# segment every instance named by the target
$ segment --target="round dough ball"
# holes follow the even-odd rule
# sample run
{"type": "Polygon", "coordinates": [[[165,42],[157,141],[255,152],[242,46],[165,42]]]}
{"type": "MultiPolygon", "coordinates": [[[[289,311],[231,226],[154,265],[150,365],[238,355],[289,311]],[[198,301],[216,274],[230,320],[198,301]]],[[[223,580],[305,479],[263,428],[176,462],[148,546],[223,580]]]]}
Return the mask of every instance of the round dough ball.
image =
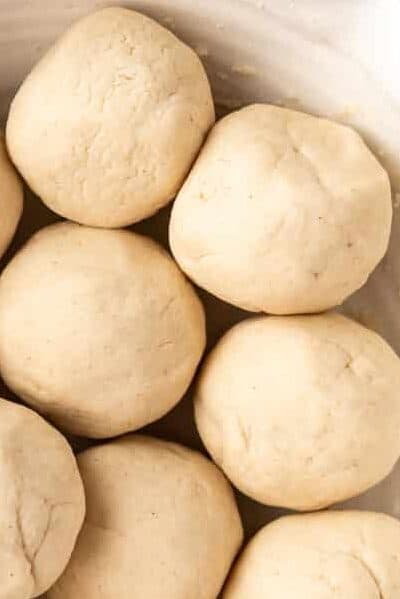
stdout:
{"type": "Polygon", "coordinates": [[[69,223],[62,223],[45,228],[32,237],[6,268],[0,278],[0,372],[7,385],[24,400],[65,430],[75,434],[91,437],[109,437],[139,428],[162,416],[180,400],[190,383],[205,346],[205,321],[203,308],[192,288],[168,254],[157,244],[148,238],[123,230],[93,229],[69,223]]]}
{"type": "Polygon", "coordinates": [[[391,471],[400,454],[400,360],[383,339],[375,333],[340,315],[332,313],[313,316],[252,318],[236,326],[225,335],[207,359],[200,376],[195,402],[196,419],[200,434],[208,450],[229,478],[241,491],[262,503],[300,510],[318,509],[359,494],[380,481],[391,471]]]}
{"type": "Polygon", "coordinates": [[[399,587],[400,523],[395,519],[383,514],[368,512],[344,511],[282,517],[260,530],[246,547],[233,571],[223,596],[224,599],[336,599],[340,598],[365,599],[399,599],[399,587]]]}
{"type": "Polygon", "coordinates": [[[242,541],[242,526],[232,490],[220,471],[202,455],[182,446],[148,437],[128,436],[117,441],[85,451],[78,458],[87,498],[87,516],[74,553],[67,569],[50,594],[48,599],[111,599],[140,599],[216,599],[242,541]]]}
{"type": "Polygon", "coordinates": [[[0,599],[29,599],[39,596],[49,588],[63,572],[69,560],[84,518],[85,508],[85,497],[82,483],[73,453],[63,436],[34,412],[22,406],[0,399],[0,591],[0,599]]]}
{"type": "Polygon", "coordinates": [[[23,192],[22,185],[14,169],[9,160],[6,150],[3,137],[0,134],[0,257],[4,254],[15,232],[22,213],[23,205],[23,192]]]}
{"type": "Polygon", "coordinates": [[[65,33],[36,66],[22,85],[12,104],[7,125],[7,142],[12,159],[30,186],[54,212],[83,224],[108,227],[124,226],[150,216],[171,199],[180,187],[215,117],[209,82],[203,67],[196,53],[159,24],[145,16],[130,10],[113,7],[96,12],[79,21],[65,33]]]}
{"type": "Polygon", "coordinates": [[[354,130],[333,122],[290,110],[266,105],[253,105],[227,116],[215,126],[174,205],[170,227],[170,239],[172,250],[181,267],[197,284],[223,300],[250,311],[283,314],[319,312],[339,304],[362,285],[385,253],[390,235],[392,210],[390,184],[386,173],[354,130]]]}

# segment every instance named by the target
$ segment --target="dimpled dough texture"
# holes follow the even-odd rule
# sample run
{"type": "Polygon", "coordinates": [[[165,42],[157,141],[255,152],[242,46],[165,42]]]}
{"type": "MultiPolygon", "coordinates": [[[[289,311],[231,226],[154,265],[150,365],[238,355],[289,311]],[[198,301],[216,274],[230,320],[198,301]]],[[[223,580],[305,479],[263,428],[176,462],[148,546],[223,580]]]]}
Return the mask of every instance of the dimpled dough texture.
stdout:
{"type": "Polygon", "coordinates": [[[195,165],[174,204],[170,228],[170,240],[173,253],[183,270],[200,286],[222,299],[250,311],[283,314],[318,312],[340,304],[348,296],[363,285],[386,251],[390,233],[392,209],[389,177],[354,130],[330,121],[286,109],[265,105],[253,105],[232,114],[221,120],[212,131],[195,165]]]}
{"type": "Polygon", "coordinates": [[[14,169],[9,160],[2,135],[0,133],[0,258],[9,244],[13,236],[22,213],[23,197],[22,185],[14,169]]]}
{"type": "Polygon", "coordinates": [[[6,268],[0,278],[0,371],[7,385],[30,404],[65,430],[80,435],[92,437],[109,437],[138,428],[162,416],[180,400],[190,383],[205,346],[205,322],[203,308],[192,288],[167,253],[152,240],[127,231],[95,229],[69,223],[49,226],[33,236],[6,268]]]}
{"type": "Polygon", "coordinates": [[[196,421],[203,441],[216,462],[239,489],[262,503],[300,510],[318,509],[338,501],[357,495],[381,480],[390,472],[400,454],[400,360],[383,339],[370,330],[338,314],[332,313],[317,316],[263,317],[252,318],[234,327],[222,338],[208,358],[201,372],[195,400],[196,421]]]}
{"type": "Polygon", "coordinates": [[[369,512],[346,511],[342,512],[327,512],[316,514],[284,517],[261,529],[249,543],[236,565],[222,599],[400,599],[399,569],[400,555],[400,523],[387,515],[369,512]]]}
{"type": "Polygon", "coordinates": [[[179,445],[147,437],[131,435],[114,442],[84,451],[78,458],[87,498],[87,516],[73,556],[64,574],[50,593],[48,599],[201,599],[216,599],[242,540],[242,526],[232,490],[221,472],[201,454],[179,445]]]}
{"type": "Polygon", "coordinates": [[[49,588],[61,574],[69,561],[76,539],[83,522],[85,507],[84,491],[75,459],[69,445],[59,432],[32,411],[19,405],[0,399],[0,479],[1,483],[0,504],[0,599],[30,599],[38,596],[49,588]]]}
{"type": "Polygon", "coordinates": [[[48,52],[23,83],[12,104],[7,125],[7,142],[12,159],[30,186],[53,211],[83,224],[108,227],[124,226],[150,216],[169,201],[177,192],[214,119],[214,108],[209,85],[203,66],[195,53],[170,32],[146,16],[121,8],[110,8],[93,13],[75,24],[48,52]]]}

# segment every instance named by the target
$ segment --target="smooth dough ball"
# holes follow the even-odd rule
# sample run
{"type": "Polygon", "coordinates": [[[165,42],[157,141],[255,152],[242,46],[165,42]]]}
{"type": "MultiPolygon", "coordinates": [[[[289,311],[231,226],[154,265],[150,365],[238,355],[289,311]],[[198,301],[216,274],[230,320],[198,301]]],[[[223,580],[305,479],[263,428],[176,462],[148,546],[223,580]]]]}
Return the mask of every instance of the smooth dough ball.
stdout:
{"type": "Polygon", "coordinates": [[[44,228],[31,239],[6,267],[0,279],[0,372],[7,385],[19,396],[66,431],[89,437],[110,437],[139,428],[162,416],[180,400],[190,383],[205,346],[205,321],[203,308],[192,288],[168,254],[154,241],[128,231],[93,229],[70,223],[63,223],[44,228]]]}
{"type": "Polygon", "coordinates": [[[400,524],[398,520],[383,514],[357,511],[344,511],[282,517],[261,529],[246,547],[233,571],[222,599],[398,599],[400,595],[399,577],[400,545],[400,524]]]}
{"type": "Polygon", "coordinates": [[[0,133],[0,257],[3,255],[13,237],[22,213],[23,203],[23,194],[22,185],[8,157],[3,138],[0,133]]]}
{"type": "Polygon", "coordinates": [[[11,106],[7,127],[7,142],[12,159],[30,186],[54,212],[83,224],[108,227],[124,226],[149,216],[171,200],[181,185],[214,119],[214,108],[209,83],[203,67],[195,52],[156,22],[134,11],[113,7],[96,12],[81,20],[62,36],[33,70],[22,85],[11,106]]]}
{"type": "Polygon", "coordinates": [[[112,599],[189,599],[216,599],[242,541],[242,526],[232,490],[221,472],[208,460],[200,454],[180,445],[142,436],[128,436],[117,441],[85,451],[78,458],[87,498],[87,514],[84,526],[68,568],[51,592],[48,599],[112,599]]]}
{"type": "Polygon", "coordinates": [[[63,572],[69,560],[84,518],[85,508],[84,490],[73,453],[63,436],[34,412],[21,406],[0,398],[0,599],[29,599],[37,597],[47,590],[63,572]]]}
{"type": "Polygon", "coordinates": [[[290,110],[267,105],[252,105],[222,119],[214,128],[174,205],[170,227],[171,248],[182,269],[200,286],[225,301],[251,311],[284,314],[318,312],[340,304],[348,296],[363,285],[386,251],[390,234],[392,210],[390,184],[386,173],[355,131],[333,122],[290,110]]]}
{"type": "Polygon", "coordinates": [[[229,478],[241,491],[262,503],[300,510],[318,509],[359,494],[380,481],[389,473],[400,455],[400,360],[383,339],[368,329],[338,314],[331,313],[322,315],[289,317],[260,317],[247,320],[231,329],[219,342],[208,358],[200,375],[195,402],[195,410],[198,429],[207,449],[229,478]]]}

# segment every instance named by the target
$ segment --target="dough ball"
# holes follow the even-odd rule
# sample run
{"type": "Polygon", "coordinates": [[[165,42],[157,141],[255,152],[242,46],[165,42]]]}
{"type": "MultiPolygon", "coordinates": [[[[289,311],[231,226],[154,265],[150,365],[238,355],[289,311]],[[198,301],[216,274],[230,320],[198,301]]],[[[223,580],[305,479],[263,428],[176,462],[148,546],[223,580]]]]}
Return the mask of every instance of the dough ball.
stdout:
{"type": "Polygon", "coordinates": [[[7,125],[7,143],[14,162],[30,186],[54,212],[83,224],[108,227],[124,226],[150,216],[171,199],[180,187],[214,119],[214,108],[208,80],[203,67],[195,52],[159,24],[145,16],[130,10],[115,7],[98,11],[81,20],[65,33],[36,66],[22,85],[12,104],[7,125]]]}
{"type": "Polygon", "coordinates": [[[22,406],[0,399],[0,590],[0,599],[29,599],[39,596],[49,588],[63,572],[69,560],[78,534],[83,522],[85,510],[85,500],[83,486],[74,456],[67,442],[60,433],[32,411],[22,406]]]}
{"type": "Polygon", "coordinates": [[[190,383],[205,346],[205,322],[203,308],[192,288],[168,254],[157,244],[148,238],[123,230],[93,229],[69,223],[63,223],[44,228],[31,239],[8,265],[0,278],[0,372],[7,385],[28,403],[68,432],[89,437],[109,437],[139,428],[162,416],[180,400],[190,383]]]}
{"type": "Polygon", "coordinates": [[[22,185],[15,171],[8,158],[3,138],[0,133],[0,257],[4,253],[13,237],[22,213],[23,203],[23,194],[22,185]]]}
{"type": "Polygon", "coordinates": [[[365,599],[399,599],[400,522],[386,515],[370,512],[344,511],[292,516],[284,517],[261,529],[250,542],[239,559],[223,595],[224,599],[336,599],[340,598],[365,599]]]}
{"type": "Polygon", "coordinates": [[[225,301],[251,311],[283,314],[319,312],[339,304],[362,285],[385,253],[390,235],[392,210],[390,184],[386,173],[355,131],[333,122],[290,110],[267,105],[253,105],[227,116],[215,126],[174,205],[170,228],[170,239],[172,250],[181,267],[197,284],[225,301]]]}
{"type": "Polygon", "coordinates": [[[200,375],[195,402],[196,419],[200,434],[208,450],[229,478],[241,491],[262,503],[300,510],[318,509],[359,494],[380,481],[391,471],[400,454],[400,360],[383,339],[373,332],[337,313],[323,315],[290,317],[261,317],[249,319],[234,327],[222,338],[208,358],[200,375]]]}
{"type": "Polygon", "coordinates": [[[131,435],[109,444],[92,448],[82,453],[78,458],[87,498],[87,514],[85,524],[68,568],[51,592],[48,599],[112,599],[189,599],[216,599],[242,540],[242,526],[231,488],[219,470],[202,455],[182,446],[148,437],[131,435]]]}

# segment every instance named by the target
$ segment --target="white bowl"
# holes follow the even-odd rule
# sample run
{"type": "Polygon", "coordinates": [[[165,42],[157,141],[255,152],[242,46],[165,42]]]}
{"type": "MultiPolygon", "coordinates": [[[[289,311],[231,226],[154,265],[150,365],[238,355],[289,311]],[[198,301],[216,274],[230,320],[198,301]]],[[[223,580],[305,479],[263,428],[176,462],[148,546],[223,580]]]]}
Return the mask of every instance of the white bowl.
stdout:
{"type": "MultiPolygon", "coordinates": [[[[0,0],[0,115],[4,122],[11,97],[22,79],[51,42],[75,19],[95,8],[117,4],[139,9],[162,22],[193,46],[202,57],[209,73],[217,101],[223,110],[256,101],[269,101],[324,115],[353,125],[362,133],[390,172],[394,190],[395,208],[400,204],[400,46],[398,31],[400,4],[397,0],[135,0],[121,2],[87,0],[0,0]]],[[[392,242],[387,256],[366,285],[345,304],[344,311],[378,331],[400,352],[400,252],[396,249],[400,239],[400,220],[395,210],[392,242]]],[[[194,427],[190,394],[168,417],[146,428],[151,432],[177,440],[199,448],[200,442],[194,427]]],[[[400,494],[397,490],[400,474],[399,466],[383,483],[345,505],[385,511],[400,517],[400,494]]],[[[210,346],[233,323],[244,317],[245,313],[221,302],[201,292],[207,311],[210,346]]],[[[11,252],[36,229],[57,218],[31,196],[26,203],[24,217],[11,252]]],[[[246,531],[249,535],[279,511],[263,506],[239,495],[246,531]]],[[[169,210],[165,209],[153,218],[134,228],[152,234],[166,244],[169,210]]]]}

